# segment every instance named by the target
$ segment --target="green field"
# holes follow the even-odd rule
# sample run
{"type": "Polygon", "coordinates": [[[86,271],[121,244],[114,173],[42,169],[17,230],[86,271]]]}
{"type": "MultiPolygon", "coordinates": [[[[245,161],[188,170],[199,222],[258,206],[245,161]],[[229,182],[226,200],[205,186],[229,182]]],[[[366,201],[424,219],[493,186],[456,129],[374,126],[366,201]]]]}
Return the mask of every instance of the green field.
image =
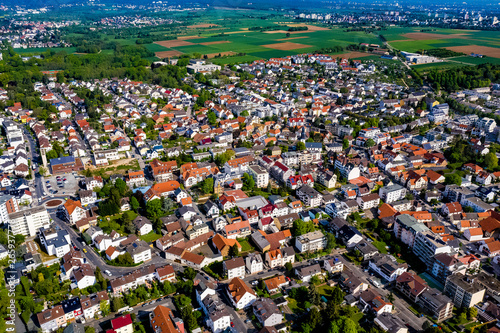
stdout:
{"type": "Polygon", "coordinates": [[[431,63],[427,64],[415,65],[411,66],[411,67],[420,71],[426,71],[431,70],[436,68],[443,69],[449,69],[453,68],[466,66],[468,64],[452,62],[443,61],[445,62],[431,63]]]}
{"type": "MultiPolygon", "coordinates": [[[[353,44],[368,43],[384,46],[380,34],[389,42],[390,46],[398,50],[414,52],[424,49],[474,45],[494,47],[500,48],[500,31],[455,30],[451,29],[411,27],[386,27],[373,32],[357,31],[348,31],[344,28],[336,26],[308,24],[309,30],[301,32],[287,32],[288,28],[300,23],[282,13],[259,10],[232,10],[211,8],[203,11],[172,13],[172,18],[185,23],[181,25],[166,25],[147,28],[147,32],[157,41],[167,40],[174,38],[187,41],[186,45],[178,46],[161,45],[152,43],[142,45],[152,52],[176,51],[191,55],[196,54],[205,55],[229,52],[245,54],[212,58],[213,63],[226,64],[250,62],[260,59],[266,59],[316,51],[321,49],[337,46],[346,47],[353,44]],[[295,43],[291,47],[269,44],[281,44],[284,43],[295,43]],[[268,27],[275,27],[280,30],[273,30],[268,27]],[[210,27],[202,26],[210,23],[210,27]],[[417,40],[426,37],[430,39],[417,40]],[[261,28],[248,30],[255,27],[261,28]]],[[[415,66],[415,68],[427,70],[435,67],[450,68],[465,64],[500,63],[500,59],[490,57],[481,59],[466,57],[454,58],[442,63],[415,66]]],[[[99,31],[101,40],[127,45],[136,45],[137,35],[124,35],[118,30],[99,31]]],[[[23,54],[43,52],[47,49],[19,49],[18,52],[23,54]]],[[[377,60],[389,63],[393,61],[374,56],[357,58],[363,60],[377,60]]],[[[86,38],[82,33],[68,33],[67,38],[86,38]]],[[[55,51],[64,50],[69,53],[74,53],[77,48],[56,48],[55,51]]],[[[102,50],[102,54],[112,54],[113,50],[102,50]]],[[[155,60],[152,56],[147,60],[155,60]]]]}
{"type": "Polygon", "coordinates": [[[500,59],[490,57],[476,58],[469,56],[459,56],[461,57],[456,57],[448,58],[448,60],[458,61],[469,64],[473,65],[477,65],[487,63],[500,64],[500,59]]]}

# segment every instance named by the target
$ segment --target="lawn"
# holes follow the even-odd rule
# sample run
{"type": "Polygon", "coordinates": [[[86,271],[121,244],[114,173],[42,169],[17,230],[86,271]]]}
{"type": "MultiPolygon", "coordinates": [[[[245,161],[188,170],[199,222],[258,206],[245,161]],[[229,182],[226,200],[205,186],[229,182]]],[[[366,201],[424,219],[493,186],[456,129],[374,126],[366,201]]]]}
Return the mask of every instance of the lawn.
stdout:
{"type": "Polygon", "coordinates": [[[363,313],[361,312],[359,312],[355,314],[350,318],[355,322],[359,322],[363,317],[363,313]]]}
{"type": "Polygon", "coordinates": [[[251,245],[247,239],[237,239],[237,240],[240,244],[242,247],[241,253],[242,252],[250,252],[255,250],[256,249],[252,246],[251,245]]]}
{"type": "MultiPolygon", "coordinates": [[[[104,232],[108,234],[112,232],[114,230],[119,233],[119,234],[124,235],[126,234],[123,226],[119,220],[121,218],[122,214],[120,213],[115,215],[106,217],[102,217],[102,221],[99,222],[98,225],[103,231],[104,232]]],[[[137,213],[131,212],[134,213],[134,220],[137,216],[137,213]]]]}
{"type": "Polygon", "coordinates": [[[297,313],[299,313],[303,311],[303,309],[299,308],[296,300],[292,298],[287,298],[288,304],[288,306],[292,312],[297,313]]]}
{"type": "Polygon", "coordinates": [[[153,242],[160,238],[162,236],[158,234],[157,234],[153,231],[149,232],[151,233],[141,236],[140,235],[140,239],[141,239],[148,243],[153,242]]]}
{"type": "Polygon", "coordinates": [[[449,62],[443,61],[445,62],[432,63],[426,64],[414,65],[411,67],[419,71],[426,71],[438,68],[442,70],[447,69],[466,66],[466,64],[461,63],[449,62]]]}
{"type": "Polygon", "coordinates": [[[332,295],[334,288],[327,285],[324,285],[317,287],[317,290],[319,294],[328,298],[332,295]]]}
{"type": "Polygon", "coordinates": [[[387,254],[388,252],[386,248],[386,243],[382,241],[373,241],[372,243],[379,251],[380,252],[384,254],[387,254]]]}

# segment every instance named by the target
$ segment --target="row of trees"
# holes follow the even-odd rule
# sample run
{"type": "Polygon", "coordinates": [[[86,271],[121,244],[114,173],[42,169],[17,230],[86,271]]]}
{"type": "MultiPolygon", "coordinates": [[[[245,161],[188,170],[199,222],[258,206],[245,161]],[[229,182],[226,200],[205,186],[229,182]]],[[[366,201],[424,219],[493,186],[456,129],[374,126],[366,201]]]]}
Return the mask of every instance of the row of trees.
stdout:
{"type": "Polygon", "coordinates": [[[497,82],[500,78],[500,65],[486,64],[481,64],[483,65],[462,67],[457,69],[441,70],[434,69],[427,74],[427,80],[438,90],[443,89],[448,92],[452,92],[461,89],[470,89],[489,86],[493,80],[493,82],[497,82]]]}

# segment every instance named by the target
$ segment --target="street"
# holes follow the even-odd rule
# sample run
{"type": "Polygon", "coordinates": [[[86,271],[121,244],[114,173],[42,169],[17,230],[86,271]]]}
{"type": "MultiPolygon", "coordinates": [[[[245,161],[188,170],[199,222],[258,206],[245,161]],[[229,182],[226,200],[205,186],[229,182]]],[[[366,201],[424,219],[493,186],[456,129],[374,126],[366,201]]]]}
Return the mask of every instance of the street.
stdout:
{"type": "MultiPolygon", "coordinates": [[[[424,317],[417,317],[414,313],[409,310],[410,305],[404,299],[400,298],[397,294],[393,293],[394,301],[392,302],[394,306],[396,315],[416,330],[422,330],[423,325],[427,319],[424,317]]],[[[372,288],[374,288],[368,281],[369,276],[370,276],[368,272],[364,272],[361,267],[351,263],[348,259],[344,257],[344,262],[347,267],[361,280],[366,283],[372,288]]],[[[383,288],[375,288],[379,292],[381,296],[385,297],[386,299],[391,292],[390,290],[383,288]]]]}

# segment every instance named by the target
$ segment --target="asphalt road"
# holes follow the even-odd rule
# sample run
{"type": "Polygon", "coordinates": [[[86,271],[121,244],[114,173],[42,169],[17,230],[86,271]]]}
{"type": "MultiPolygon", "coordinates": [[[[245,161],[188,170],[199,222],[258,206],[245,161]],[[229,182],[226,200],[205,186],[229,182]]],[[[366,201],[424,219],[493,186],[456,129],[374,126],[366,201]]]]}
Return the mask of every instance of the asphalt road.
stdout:
{"type": "Polygon", "coordinates": [[[231,321],[235,325],[230,329],[236,333],[250,332],[254,332],[254,330],[250,330],[244,322],[244,321],[236,312],[233,307],[229,297],[226,292],[226,285],[218,284],[217,291],[221,300],[223,300],[226,305],[231,317],[231,321]]]}
{"type": "MultiPolygon", "coordinates": [[[[171,298],[161,298],[160,297],[161,301],[157,301],[153,304],[144,306],[140,305],[136,306],[130,313],[136,314],[137,318],[147,317],[157,306],[162,305],[166,307],[171,309],[175,309],[174,305],[171,298]]],[[[95,328],[96,333],[103,332],[111,328],[109,322],[110,320],[121,316],[120,314],[114,313],[107,316],[97,320],[91,319],[86,321],[85,326],[91,326],[95,328]]],[[[147,302],[143,304],[148,304],[151,302],[147,302]]]]}
{"type": "MultiPolygon", "coordinates": [[[[403,299],[399,297],[393,293],[394,301],[392,302],[395,308],[396,314],[400,318],[406,323],[416,330],[422,330],[422,326],[426,320],[426,318],[417,317],[414,313],[409,310],[410,305],[403,299]]],[[[387,297],[390,293],[389,289],[376,288],[369,283],[367,279],[369,278],[369,273],[363,271],[359,266],[355,265],[346,259],[344,261],[346,266],[360,279],[366,283],[372,288],[374,288],[379,292],[381,296],[387,297]]]]}
{"type": "Polygon", "coordinates": [[[156,254],[158,253],[156,249],[152,249],[152,259],[146,263],[139,266],[131,267],[121,267],[113,266],[106,264],[103,258],[98,255],[92,247],[85,245],[79,241],[79,236],[76,231],[69,226],[70,225],[56,216],[55,210],[49,213],[51,217],[58,226],[62,229],[67,231],[70,235],[71,241],[74,245],[82,251],[82,255],[86,258],[88,263],[95,267],[99,267],[102,272],[109,270],[112,274],[112,278],[126,274],[144,265],[149,265],[153,264],[164,265],[169,264],[170,262],[156,254]],[[84,248],[86,249],[87,253],[83,253],[84,248]]]}

